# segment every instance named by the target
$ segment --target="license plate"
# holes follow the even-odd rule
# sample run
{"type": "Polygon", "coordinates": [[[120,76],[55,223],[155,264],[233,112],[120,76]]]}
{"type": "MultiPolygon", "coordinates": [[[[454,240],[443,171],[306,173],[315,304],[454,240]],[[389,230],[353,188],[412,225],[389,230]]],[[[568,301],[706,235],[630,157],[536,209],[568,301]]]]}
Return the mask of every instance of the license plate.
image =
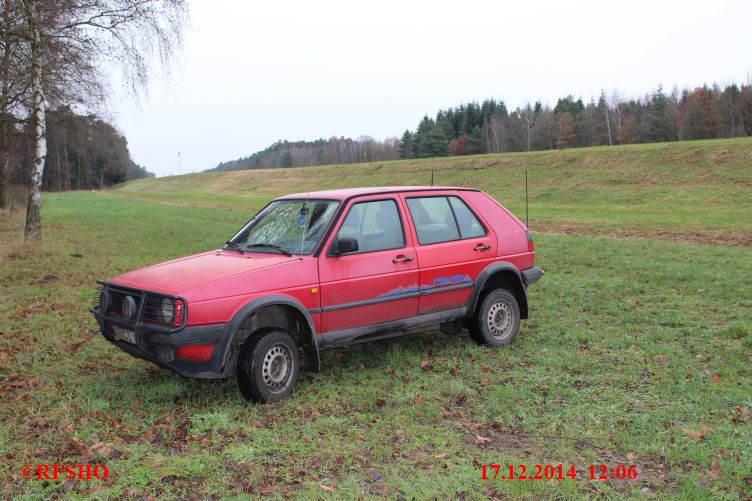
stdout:
{"type": "Polygon", "coordinates": [[[115,339],[122,340],[135,345],[135,332],[130,330],[124,329],[117,326],[113,326],[113,330],[115,339]]]}

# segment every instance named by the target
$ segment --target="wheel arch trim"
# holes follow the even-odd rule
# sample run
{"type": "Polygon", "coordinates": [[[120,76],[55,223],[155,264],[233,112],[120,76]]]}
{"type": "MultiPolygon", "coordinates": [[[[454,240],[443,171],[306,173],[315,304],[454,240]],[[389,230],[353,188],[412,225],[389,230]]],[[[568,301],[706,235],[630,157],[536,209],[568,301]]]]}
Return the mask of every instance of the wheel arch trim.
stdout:
{"type": "Polygon", "coordinates": [[[272,306],[283,306],[290,307],[297,311],[304,318],[308,328],[308,332],[302,334],[306,342],[305,351],[312,371],[320,371],[320,364],[319,351],[315,326],[313,319],[308,309],[299,301],[291,296],[281,295],[270,295],[255,299],[247,303],[234,314],[228,325],[228,332],[231,337],[225,348],[224,359],[226,365],[229,361],[228,358],[231,347],[236,344],[236,338],[241,326],[253,315],[263,309],[272,306]]]}
{"type": "Polygon", "coordinates": [[[515,278],[516,290],[511,291],[518,299],[520,310],[520,315],[522,319],[528,319],[528,304],[524,284],[524,280],[520,271],[515,265],[509,262],[504,261],[493,263],[485,267],[479,274],[476,281],[468,303],[468,314],[471,315],[475,313],[481,293],[489,279],[498,274],[503,273],[507,275],[511,273],[515,278]]]}

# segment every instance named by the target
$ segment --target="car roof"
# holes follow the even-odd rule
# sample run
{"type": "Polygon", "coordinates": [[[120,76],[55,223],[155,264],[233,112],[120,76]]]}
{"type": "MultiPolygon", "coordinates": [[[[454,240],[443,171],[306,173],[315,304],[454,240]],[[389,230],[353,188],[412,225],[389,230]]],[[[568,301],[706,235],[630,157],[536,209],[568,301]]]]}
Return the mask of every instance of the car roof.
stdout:
{"type": "Polygon", "coordinates": [[[468,188],[441,186],[389,186],[385,187],[361,187],[329,190],[310,192],[291,194],[280,197],[278,199],[302,199],[309,198],[328,199],[345,200],[355,197],[379,194],[422,191],[441,191],[454,190],[477,191],[473,189],[468,188]]]}

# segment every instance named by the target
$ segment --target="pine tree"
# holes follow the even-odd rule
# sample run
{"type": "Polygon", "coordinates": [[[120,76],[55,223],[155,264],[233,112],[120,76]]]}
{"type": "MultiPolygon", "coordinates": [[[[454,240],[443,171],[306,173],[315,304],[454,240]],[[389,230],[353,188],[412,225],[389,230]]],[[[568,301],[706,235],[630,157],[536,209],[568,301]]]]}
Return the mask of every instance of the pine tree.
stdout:
{"type": "Polygon", "coordinates": [[[435,157],[448,156],[448,142],[446,136],[440,128],[436,127],[426,135],[424,146],[425,157],[435,157]]]}
{"type": "Polygon", "coordinates": [[[671,139],[669,135],[669,121],[667,111],[668,100],[666,95],[663,91],[663,88],[660,84],[651,98],[649,105],[649,110],[644,119],[643,129],[646,135],[643,140],[650,142],[667,141],[671,139]]]}
{"type": "Polygon", "coordinates": [[[405,130],[405,131],[400,141],[399,149],[399,153],[400,159],[410,159],[414,158],[414,136],[409,130],[405,130]]]}
{"type": "Polygon", "coordinates": [[[414,137],[413,153],[415,158],[425,158],[435,156],[432,152],[431,135],[436,128],[434,120],[425,115],[419,124],[414,137]]]}
{"type": "Polygon", "coordinates": [[[484,146],[484,140],[481,128],[476,125],[473,129],[470,135],[468,144],[467,149],[467,154],[479,154],[486,153],[486,150],[484,146]]]}

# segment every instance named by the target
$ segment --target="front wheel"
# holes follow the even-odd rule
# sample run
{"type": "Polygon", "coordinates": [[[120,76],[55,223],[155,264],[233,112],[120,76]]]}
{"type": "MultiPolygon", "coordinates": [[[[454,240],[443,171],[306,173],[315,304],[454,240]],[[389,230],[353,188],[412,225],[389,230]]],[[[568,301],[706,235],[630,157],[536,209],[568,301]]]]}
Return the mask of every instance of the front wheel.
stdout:
{"type": "Polygon", "coordinates": [[[474,317],[470,320],[469,331],[471,336],[477,343],[495,347],[506,345],[512,342],[518,333],[520,324],[520,314],[519,305],[514,295],[506,289],[497,289],[490,292],[483,300],[474,317]]]}
{"type": "Polygon", "coordinates": [[[298,379],[300,368],[300,353],[296,342],[287,332],[280,330],[275,330],[262,335],[253,337],[246,342],[239,356],[237,372],[237,381],[240,392],[247,400],[260,403],[266,403],[282,400],[291,394],[298,379]]]}

